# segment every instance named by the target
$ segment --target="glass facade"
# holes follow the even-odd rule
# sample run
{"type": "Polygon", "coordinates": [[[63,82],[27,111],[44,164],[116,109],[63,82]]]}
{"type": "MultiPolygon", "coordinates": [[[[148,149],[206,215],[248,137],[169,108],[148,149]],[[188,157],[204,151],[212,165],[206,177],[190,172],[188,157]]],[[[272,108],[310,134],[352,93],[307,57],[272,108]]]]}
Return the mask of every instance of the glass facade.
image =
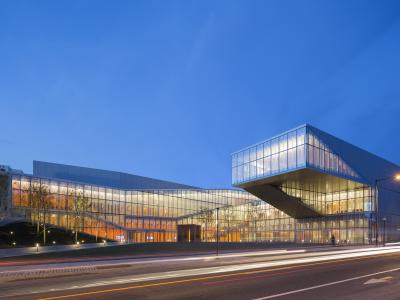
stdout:
{"type": "Polygon", "coordinates": [[[303,128],[296,129],[273,138],[241,151],[237,152],[232,155],[232,184],[237,184],[276,175],[300,168],[306,167],[306,153],[305,146],[306,130],[304,126],[303,128]]]}
{"type": "Polygon", "coordinates": [[[343,187],[342,189],[335,191],[323,191],[316,189],[306,189],[305,187],[299,188],[298,185],[291,182],[285,182],[281,187],[282,191],[289,195],[300,199],[310,207],[324,215],[330,215],[352,213],[370,212],[374,210],[372,198],[372,192],[369,187],[361,185],[357,185],[357,187],[343,187]]]}
{"type": "Polygon", "coordinates": [[[327,209],[329,213],[336,214],[339,210],[343,213],[352,211],[353,215],[344,215],[322,220],[297,220],[245,191],[235,190],[204,190],[200,189],[186,190],[120,190],[97,186],[62,181],[41,179],[31,176],[12,175],[12,204],[14,213],[29,219],[36,220],[39,213],[42,219],[41,211],[37,212],[32,203],[32,186],[36,184],[45,186],[49,192],[50,209],[46,216],[46,223],[72,230],[75,229],[73,203],[78,193],[90,199],[90,205],[79,224],[79,231],[103,238],[135,243],[148,242],[176,242],[178,226],[186,224],[201,225],[201,242],[216,242],[218,221],[220,242],[285,242],[326,243],[333,232],[342,243],[368,243],[368,219],[360,213],[366,208],[365,203],[370,194],[363,190],[349,192],[349,197],[354,197],[353,201],[343,204],[346,196],[342,193],[325,194],[319,193],[314,194],[288,186],[283,187],[288,194],[299,194],[303,197],[328,202],[327,209]]]}
{"type": "Polygon", "coordinates": [[[247,182],[265,178],[285,173],[299,169],[309,167],[324,171],[330,174],[344,176],[355,179],[361,179],[355,171],[317,137],[307,126],[303,126],[270,139],[232,154],[232,184],[236,185],[247,182]]]}
{"type": "MultiPolygon", "coordinates": [[[[235,207],[226,207],[219,210],[219,237],[221,242],[285,242],[308,243],[315,243],[319,244],[330,243],[330,238],[333,233],[338,243],[345,244],[368,244],[371,240],[369,229],[371,225],[368,217],[363,214],[336,215],[329,218],[308,219],[300,220],[292,218],[281,211],[260,200],[258,200],[235,207]]],[[[194,224],[201,225],[204,229],[202,239],[204,241],[215,242],[217,233],[216,220],[216,216],[217,212],[214,210],[179,219],[179,224],[194,224]]]]}
{"type": "Polygon", "coordinates": [[[345,162],[336,154],[324,143],[321,140],[317,135],[310,130],[307,130],[307,165],[326,172],[332,174],[341,176],[349,178],[360,179],[360,176],[345,162]]]}
{"type": "Polygon", "coordinates": [[[177,242],[177,238],[184,228],[199,228],[201,242],[215,242],[218,236],[221,242],[272,242],[329,243],[332,234],[339,243],[354,244],[368,244],[374,237],[374,228],[373,217],[375,209],[373,202],[374,196],[372,187],[365,183],[356,171],[321,138],[317,129],[304,125],[232,154],[232,184],[244,188],[257,194],[259,198],[243,190],[182,188],[178,189],[118,189],[69,181],[44,179],[29,175],[12,174],[12,187],[11,200],[13,214],[30,220],[45,219],[47,223],[73,230],[77,230],[102,238],[135,243],[150,242],[177,242]],[[33,193],[37,185],[44,186],[47,192],[48,212],[35,207],[33,193]],[[89,202],[77,224],[74,206],[78,197],[85,197],[89,202]],[[272,184],[272,189],[251,190],[252,185],[256,186],[272,184]],[[295,201],[296,209],[303,210],[302,214],[296,214],[287,207],[295,201]],[[272,203],[281,210],[267,203],[272,203]]]}
{"type": "MultiPolygon", "coordinates": [[[[306,218],[294,220],[294,240],[298,242],[316,242],[321,243],[328,242],[332,233],[338,239],[347,243],[368,243],[371,239],[371,216],[374,211],[373,200],[373,192],[370,186],[363,183],[359,175],[336,153],[321,140],[316,132],[308,125],[304,125],[232,154],[232,183],[237,186],[250,188],[259,184],[271,184],[278,188],[285,194],[301,202],[307,207],[322,216],[318,218],[306,218]],[[284,173],[277,180],[273,177],[284,173]]],[[[268,202],[268,193],[267,191],[264,201],[268,202]]],[[[274,230],[269,227],[267,231],[274,230]]]]}
{"type": "MultiPolygon", "coordinates": [[[[46,216],[46,223],[70,229],[74,229],[74,201],[78,195],[83,195],[90,200],[90,205],[86,211],[79,227],[82,232],[113,240],[123,240],[133,242],[175,242],[177,234],[177,224],[184,224],[187,219],[198,215],[200,219],[206,215],[210,218],[216,218],[215,214],[216,208],[220,208],[222,212],[225,207],[241,209],[240,216],[248,215],[245,210],[247,204],[258,199],[251,195],[241,190],[210,190],[196,189],[190,190],[186,189],[176,190],[136,190],[132,191],[112,189],[98,186],[86,185],[69,182],[42,179],[29,176],[12,175],[12,205],[15,212],[29,219],[36,219],[38,212],[42,218],[44,213],[35,209],[32,199],[32,188],[34,184],[44,186],[49,192],[50,209],[46,216]]],[[[204,219],[203,230],[203,238],[206,242],[212,240],[214,226],[209,225],[217,220],[204,219]]]]}

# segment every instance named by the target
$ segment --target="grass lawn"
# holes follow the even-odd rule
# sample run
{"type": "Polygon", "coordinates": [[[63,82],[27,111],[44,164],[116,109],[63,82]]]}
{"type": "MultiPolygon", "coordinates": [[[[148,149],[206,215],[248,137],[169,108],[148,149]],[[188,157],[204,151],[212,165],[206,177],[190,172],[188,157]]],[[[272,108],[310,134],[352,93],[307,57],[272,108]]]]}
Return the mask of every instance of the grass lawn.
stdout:
{"type": "MultiPolygon", "coordinates": [[[[38,237],[37,232],[36,225],[26,222],[19,222],[0,227],[0,248],[25,247],[35,246],[37,242],[43,247],[43,232],[38,237]]],[[[51,226],[47,228],[46,246],[53,245],[53,240],[56,245],[62,245],[75,244],[75,235],[72,231],[67,231],[61,228],[51,227],[51,226]]],[[[92,243],[96,242],[96,237],[82,233],[78,233],[78,241],[86,243],[92,243]]],[[[99,238],[98,241],[102,241],[104,239],[99,238]]]]}

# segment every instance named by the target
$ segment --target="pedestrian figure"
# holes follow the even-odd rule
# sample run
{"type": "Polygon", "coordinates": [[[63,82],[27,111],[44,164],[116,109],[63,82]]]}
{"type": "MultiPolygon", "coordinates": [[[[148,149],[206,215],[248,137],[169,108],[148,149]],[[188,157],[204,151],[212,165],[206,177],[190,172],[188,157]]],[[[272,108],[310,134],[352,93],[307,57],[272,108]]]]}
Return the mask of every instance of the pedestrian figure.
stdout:
{"type": "Polygon", "coordinates": [[[331,242],[332,246],[334,246],[336,242],[335,239],[335,237],[332,233],[331,238],[331,242]]]}

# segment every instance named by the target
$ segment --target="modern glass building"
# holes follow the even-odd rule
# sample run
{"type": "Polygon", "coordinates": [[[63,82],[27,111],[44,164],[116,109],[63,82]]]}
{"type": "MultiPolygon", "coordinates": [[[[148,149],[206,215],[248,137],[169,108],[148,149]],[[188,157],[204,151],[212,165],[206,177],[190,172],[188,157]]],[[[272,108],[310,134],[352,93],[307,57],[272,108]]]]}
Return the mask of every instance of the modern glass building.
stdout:
{"type": "Polygon", "coordinates": [[[232,177],[233,185],[244,189],[295,219],[294,241],[321,243],[327,242],[333,234],[337,240],[347,243],[370,243],[377,239],[395,240],[399,238],[400,222],[400,190],[399,175],[400,167],[309,125],[304,125],[234,153],[232,157],[232,177]]]}
{"type": "MultiPolygon", "coordinates": [[[[196,226],[201,226],[199,241],[212,242],[217,241],[217,226],[220,241],[237,242],[270,240],[285,241],[291,240],[289,218],[283,213],[243,190],[211,189],[203,189],[165,181],[117,172],[34,161],[33,175],[10,172],[10,184],[7,208],[8,218],[23,220],[42,220],[51,225],[87,233],[102,238],[131,242],[176,242],[181,230],[191,230],[196,226]],[[45,205],[37,205],[34,199],[39,186],[47,191],[45,197],[45,205]],[[86,198],[88,203],[83,212],[76,212],[77,204],[81,198],[86,198]]],[[[184,241],[195,241],[188,233],[184,241]]]]}
{"type": "Polygon", "coordinates": [[[400,182],[396,184],[394,176],[400,171],[398,166],[308,125],[304,125],[239,151],[232,154],[232,183],[236,189],[206,189],[124,173],[34,161],[32,176],[5,167],[0,173],[2,179],[1,207],[3,220],[38,220],[70,230],[77,230],[102,238],[132,243],[147,242],[191,242],[195,241],[214,242],[218,239],[223,242],[271,242],[330,243],[330,238],[333,234],[338,243],[366,244],[375,242],[376,237],[380,240],[398,240],[400,231],[400,182]]]}

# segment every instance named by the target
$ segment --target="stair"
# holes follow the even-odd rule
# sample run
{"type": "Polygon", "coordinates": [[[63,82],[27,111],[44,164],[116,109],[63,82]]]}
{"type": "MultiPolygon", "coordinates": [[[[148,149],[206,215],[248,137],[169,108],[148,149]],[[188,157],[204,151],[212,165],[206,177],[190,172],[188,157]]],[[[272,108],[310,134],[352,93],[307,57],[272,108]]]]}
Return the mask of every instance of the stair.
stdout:
{"type": "Polygon", "coordinates": [[[282,211],[291,217],[296,219],[311,218],[319,217],[323,216],[323,215],[303,202],[300,198],[290,196],[283,192],[279,187],[272,185],[265,184],[263,185],[257,185],[245,188],[245,190],[278,209],[282,211]]]}

